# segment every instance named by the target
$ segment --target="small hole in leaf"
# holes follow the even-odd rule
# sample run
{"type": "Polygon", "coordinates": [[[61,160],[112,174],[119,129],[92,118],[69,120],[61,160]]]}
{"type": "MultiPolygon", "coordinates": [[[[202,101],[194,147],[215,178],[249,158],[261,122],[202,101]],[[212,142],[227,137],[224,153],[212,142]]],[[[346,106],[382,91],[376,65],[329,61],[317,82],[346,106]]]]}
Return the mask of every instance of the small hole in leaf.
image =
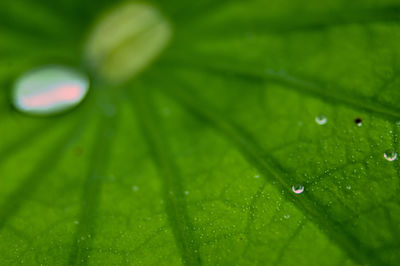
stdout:
{"type": "Polygon", "coordinates": [[[362,126],[362,119],[361,118],[357,118],[353,121],[355,122],[357,126],[362,126]]]}

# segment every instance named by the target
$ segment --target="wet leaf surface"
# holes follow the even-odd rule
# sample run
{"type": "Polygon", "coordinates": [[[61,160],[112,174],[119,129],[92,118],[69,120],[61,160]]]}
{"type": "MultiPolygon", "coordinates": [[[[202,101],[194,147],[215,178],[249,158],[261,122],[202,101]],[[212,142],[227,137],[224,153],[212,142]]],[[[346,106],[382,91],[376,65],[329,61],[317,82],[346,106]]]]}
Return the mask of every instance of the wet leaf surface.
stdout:
{"type": "Polygon", "coordinates": [[[109,84],[86,66],[82,52],[87,36],[100,16],[112,8],[108,1],[85,1],[5,0],[0,3],[0,133],[0,265],[7,265],[288,265],[398,265],[400,261],[400,241],[399,160],[393,155],[399,153],[400,115],[399,101],[400,7],[397,1],[266,1],[155,1],[151,3],[171,22],[173,35],[167,49],[137,76],[121,84],[109,84]],[[20,113],[11,106],[12,83],[25,71],[48,64],[64,64],[88,73],[92,82],[89,94],[82,104],[67,113],[46,117],[39,117],[20,113]]]}

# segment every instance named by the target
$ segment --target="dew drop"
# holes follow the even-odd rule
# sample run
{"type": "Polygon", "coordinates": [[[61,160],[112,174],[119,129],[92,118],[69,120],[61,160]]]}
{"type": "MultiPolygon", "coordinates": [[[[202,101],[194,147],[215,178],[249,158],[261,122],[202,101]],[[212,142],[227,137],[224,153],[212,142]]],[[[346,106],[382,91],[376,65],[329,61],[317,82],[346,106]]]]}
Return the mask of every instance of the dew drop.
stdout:
{"type": "Polygon", "coordinates": [[[304,192],[304,186],[300,185],[295,185],[297,186],[292,186],[292,191],[296,194],[300,194],[304,192]]]}
{"type": "Polygon", "coordinates": [[[136,186],[134,186],[132,187],[133,191],[138,191],[140,189],[136,186]]]}
{"type": "Polygon", "coordinates": [[[89,82],[86,76],[70,68],[62,66],[48,66],[31,70],[23,74],[16,81],[13,88],[12,101],[17,110],[28,114],[45,115],[49,115],[59,113],[67,110],[79,104],[87,94],[89,86],[89,82]]]}
{"type": "Polygon", "coordinates": [[[393,150],[387,150],[384,154],[384,158],[389,161],[391,162],[396,160],[398,155],[397,152],[396,152],[393,150]]]}
{"type": "Polygon", "coordinates": [[[285,214],[284,217],[285,219],[289,219],[290,217],[290,215],[289,214],[285,214]]]}
{"type": "Polygon", "coordinates": [[[316,117],[315,120],[317,123],[317,124],[321,125],[325,125],[327,122],[327,117],[323,115],[320,115],[316,117]]]}

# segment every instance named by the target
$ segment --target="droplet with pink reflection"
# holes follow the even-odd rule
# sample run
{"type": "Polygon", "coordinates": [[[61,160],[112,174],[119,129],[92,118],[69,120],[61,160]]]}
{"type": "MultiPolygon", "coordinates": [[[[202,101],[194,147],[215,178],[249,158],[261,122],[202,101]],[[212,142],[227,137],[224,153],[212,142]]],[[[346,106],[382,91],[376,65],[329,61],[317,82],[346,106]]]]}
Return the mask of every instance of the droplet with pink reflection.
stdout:
{"type": "Polygon", "coordinates": [[[302,185],[296,185],[292,186],[292,191],[296,194],[302,194],[304,191],[304,186],[302,185]]]}
{"type": "Polygon", "coordinates": [[[17,110],[25,113],[41,115],[49,115],[62,112],[70,109],[78,105],[85,97],[89,88],[89,80],[85,75],[73,69],[62,66],[46,66],[29,71],[20,76],[15,83],[13,90],[13,103],[17,110]]]}

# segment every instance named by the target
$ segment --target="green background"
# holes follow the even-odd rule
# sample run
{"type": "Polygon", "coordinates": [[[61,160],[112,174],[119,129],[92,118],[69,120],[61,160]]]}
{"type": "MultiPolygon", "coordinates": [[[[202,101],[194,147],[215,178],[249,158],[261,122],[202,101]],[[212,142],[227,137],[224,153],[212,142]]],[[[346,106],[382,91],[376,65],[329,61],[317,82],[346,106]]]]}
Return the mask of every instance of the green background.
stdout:
{"type": "Polygon", "coordinates": [[[63,64],[88,72],[82,59],[82,46],[95,20],[117,1],[59,0],[1,0],[0,8],[0,265],[372,265],[400,265],[400,161],[388,162],[382,156],[387,149],[399,151],[400,91],[400,5],[397,0],[363,1],[318,0],[245,1],[186,1],[174,0],[149,2],[163,13],[172,24],[173,36],[168,47],[149,68],[130,81],[118,86],[106,84],[94,74],[89,74],[92,84],[88,97],[79,107],[65,114],[47,117],[36,117],[20,113],[11,106],[10,96],[13,81],[25,71],[48,64],[63,64]],[[296,184],[304,185],[305,192],[297,196],[290,190],[296,184]],[[314,117],[323,114],[328,118],[327,125],[317,125],[314,117]],[[364,121],[360,128],[353,121],[359,117],[364,121]]]}

